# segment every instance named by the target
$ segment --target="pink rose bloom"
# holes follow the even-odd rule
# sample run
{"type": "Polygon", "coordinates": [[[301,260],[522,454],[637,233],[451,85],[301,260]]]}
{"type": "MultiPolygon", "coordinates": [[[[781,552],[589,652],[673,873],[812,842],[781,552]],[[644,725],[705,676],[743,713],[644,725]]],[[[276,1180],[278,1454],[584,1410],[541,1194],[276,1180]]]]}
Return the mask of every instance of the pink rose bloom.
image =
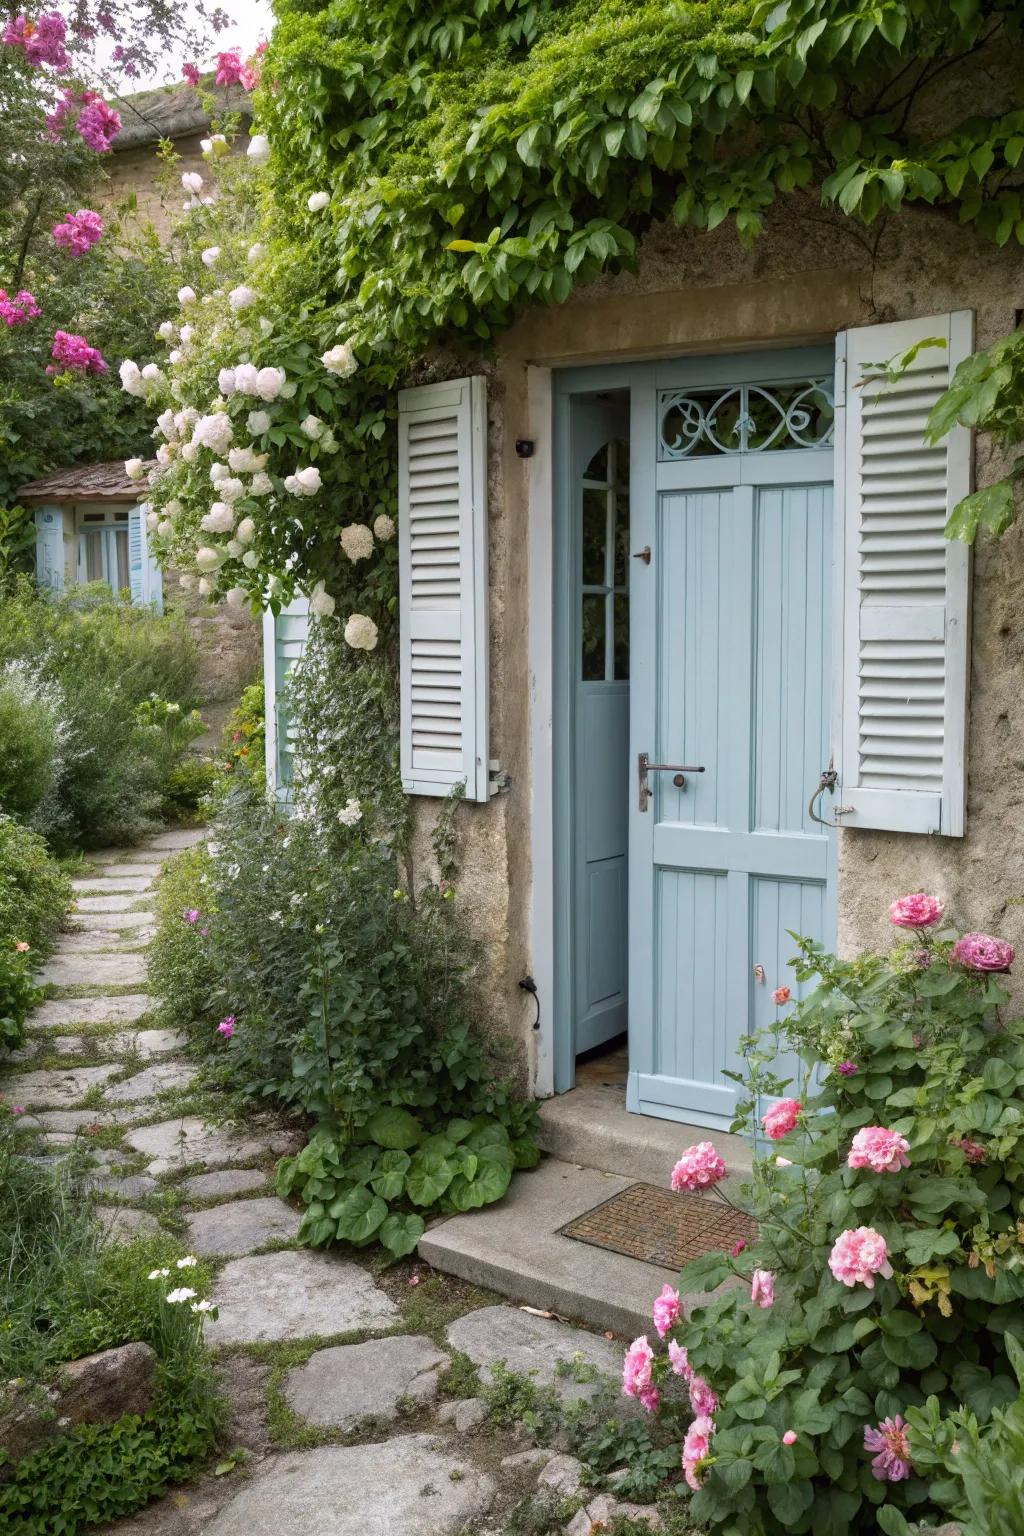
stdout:
{"type": "Polygon", "coordinates": [[[216,55],[216,68],[215,83],[219,86],[228,86],[238,83],[241,79],[243,68],[239,49],[221,52],[216,55]]]}
{"type": "Polygon", "coordinates": [[[938,899],[923,892],[918,892],[899,898],[891,904],[889,910],[890,921],[898,927],[918,929],[933,926],[941,920],[944,912],[944,905],[938,899]]]}
{"type": "Polygon", "coordinates": [[[775,989],[772,994],[772,1001],[777,1006],[782,1006],[790,1000],[791,994],[790,987],[783,985],[775,989]]]}
{"type": "Polygon", "coordinates": [[[698,1416],[690,1425],[685,1436],[682,1451],[682,1465],[686,1482],[690,1488],[696,1491],[702,1486],[697,1473],[699,1465],[710,1453],[711,1440],[715,1431],[714,1421],[709,1416],[698,1416]]]}
{"type": "Polygon", "coordinates": [[[683,1377],[688,1383],[694,1374],[688,1360],[688,1350],[673,1340],[668,1344],[668,1354],[672,1373],[683,1377]]]}
{"type": "Polygon", "coordinates": [[[741,1238],[735,1242],[731,1249],[731,1257],[736,1258],[744,1251],[748,1245],[746,1240],[741,1238]]]}
{"type": "Polygon", "coordinates": [[[795,1431],[791,1429],[785,1432],[782,1437],[782,1443],[787,1446],[790,1446],[796,1443],[798,1437],[795,1431]]]}
{"type": "Polygon", "coordinates": [[[682,1313],[679,1292],[666,1283],[659,1297],[655,1299],[652,1310],[654,1323],[660,1337],[664,1338],[668,1331],[680,1320],[682,1313]]]}
{"type": "Polygon", "coordinates": [[[710,1141],[704,1141],[686,1149],[673,1169],[671,1177],[671,1187],[676,1193],[684,1189],[691,1191],[711,1187],[726,1175],[727,1170],[725,1162],[710,1141]]]}
{"type": "Polygon", "coordinates": [[[953,958],[966,968],[981,972],[1008,972],[1015,956],[1015,951],[1008,942],[989,935],[978,933],[968,933],[958,940],[952,951],[953,958]]]}
{"type": "Polygon", "coordinates": [[[652,1366],[654,1358],[654,1352],[648,1340],[644,1335],[634,1340],[625,1354],[623,1368],[623,1389],[624,1395],[638,1398],[652,1386],[652,1366]]]}
{"type": "Polygon", "coordinates": [[[756,1268],[752,1274],[751,1301],[763,1309],[770,1309],[774,1302],[774,1289],[775,1277],[773,1272],[756,1268]]]}
{"type": "Polygon", "coordinates": [[[695,1414],[699,1416],[710,1416],[717,1410],[719,1403],[717,1395],[704,1378],[696,1373],[692,1373],[689,1379],[689,1392],[691,1405],[695,1414]]]}
{"type": "Polygon", "coordinates": [[[220,1021],[217,1027],[218,1032],[224,1039],[229,1039],[234,1035],[236,1027],[236,1019],[234,1015],[228,1015],[220,1021]]]}
{"type": "Polygon", "coordinates": [[[763,1116],[763,1127],[768,1137],[773,1140],[781,1139],[791,1132],[796,1124],[803,1105],[794,1099],[786,1099],[778,1102],[763,1116]]]}
{"type": "Polygon", "coordinates": [[[830,1270],[837,1281],[851,1288],[858,1283],[873,1289],[876,1275],[892,1279],[893,1271],[888,1259],[887,1243],[880,1233],[869,1227],[845,1230],[835,1242],[828,1261],[830,1270]]]}
{"type": "Polygon", "coordinates": [[[873,1126],[860,1129],[854,1137],[847,1160],[848,1166],[853,1169],[867,1168],[876,1173],[897,1172],[910,1166],[909,1143],[902,1135],[886,1128],[873,1126]]]}
{"type": "Polygon", "coordinates": [[[895,1482],[908,1478],[911,1473],[911,1461],[904,1419],[899,1415],[884,1419],[876,1428],[864,1425],[864,1448],[875,1453],[872,1462],[872,1474],[877,1480],[895,1482]]]}
{"type": "Polygon", "coordinates": [[[959,1148],[963,1152],[968,1164],[982,1164],[986,1159],[986,1150],[984,1146],[968,1138],[961,1138],[953,1141],[953,1145],[959,1148]]]}
{"type": "Polygon", "coordinates": [[[104,229],[104,222],[100,215],[92,210],[80,209],[77,213],[67,215],[65,220],[53,226],[52,234],[55,244],[67,250],[72,255],[77,257],[86,254],[101,237],[104,229]]]}

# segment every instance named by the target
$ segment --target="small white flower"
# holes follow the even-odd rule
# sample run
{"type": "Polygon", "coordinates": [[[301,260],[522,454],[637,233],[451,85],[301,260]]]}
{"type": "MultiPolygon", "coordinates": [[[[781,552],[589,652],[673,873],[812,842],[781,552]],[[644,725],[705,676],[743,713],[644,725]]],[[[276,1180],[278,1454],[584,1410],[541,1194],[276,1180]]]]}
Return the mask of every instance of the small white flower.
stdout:
{"type": "Polygon", "coordinates": [[[159,515],[156,511],[150,511],[146,516],[146,523],[149,531],[156,531],[160,520],[159,515]]]}
{"type": "Polygon", "coordinates": [[[124,461],[124,468],[126,476],[133,481],[138,481],[142,479],[144,475],[143,459],[135,457],[124,461]]]}
{"type": "Polygon", "coordinates": [[[276,924],[283,922],[283,915],[280,910],[276,910],[269,914],[268,921],[272,922],[276,924]]]}
{"type": "Polygon", "coordinates": [[[213,503],[209,511],[200,520],[201,531],[219,534],[231,532],[234,528],[235,516],[233,509],[227,502],[219,501],[213,503]]]}
{"type": "Polygon", "coordinates": [[[229,398],[236,390],[236,379],[235,370],[231,368],[220,368],[218,375],[218,388],[221,395],[229,398]]]}
{"type": "Polygon", "coordinates": [[[204,597],[210,596],[213,590],[212,584],[205,576],[198,580],[197,587],[198,593],[204,597]]]}
{"type": "Polygon", "coordinates": [[[195,1267],[198,1263],[197,1257],[193,1255],[186,1255],[176,1261],[176,1268],[181,1269],[195,1267]]]}
{"type": "Polygon", "coordinates": [[[252,445],[230,449],[228,457],[229,466],[235,473],[255,473],[263,469],[267,461],[267,454],[257,454],[252,445]]]}
{"type": "Polygon", "coordinates": [[[204,249],[201,253],[201,258],[204,264],[208,268],[212,268],[220,257],[221,251],[219,246],[212,246],[204,249]]]}
{"type": "Polygon", "coordinates": [[[166,1301],[172,1304],[176,1304],[191,1300],[195,1298],[197,1293],[194,1289],[183,1287],[169,1292],[166,1297],[166,1301]]]}
{"type": "Polygon", "coordinates": [[[158,535],[164,538],[169,537],[173,530],[173,525],[167,518],[158,521],[156,531],[158,535]]]}
{"type": "Polygon", "coordinates": [[[168,360],[171,365],[175,366],[182,360],[183,354],[180,349],[172,349],[168,355],[168,360]]]}
{"type": "Polygon", "coordinates": [[[322,480],[319,468],[315,466],[308,466],[297,470],[294,477],[300,494],[308,496],[315,495],[321,490],[322,480]]]}
{"type": "Polygon", "coordinates": [[[184,461],[188,463],[192,463],[198,458],[199,446],[196,442],[189,442],[182,445],[181,452],[181,456],[184,461]]]}
{"type": "MultiPolygon", "coordinates": [[[[187,285],[178,290],[177,295],[179,301],[182,305],[186,305],[195,301],[197,296],[195,290],[191,287],[187,285]]],[[[186,340],[183,328],[180,334],[182,341],[186,340]]]]}
{"type": "Polygon", "coordinates": [[[247,428],[254,437],[259,436],[268,431],[271,424],[271,418],[268,412],[261,410],[256,410],[249,413],[247,420],[247,428]]]}
{"type": "Polygon", "coordinates": [[[240,866],[236,863],[232,863],[227,868],[226,872],[228,877],[233,880],[237,879],[240,873],[240,866]]]}
{"type": "Polygon", "coordinates": [[[156,428],[165,439],[171,440],[176,436],[175,417],[174,412],[168,407],[157,417],[156,428]]]}
{"type": "Polygon", "coordinates": [[[225,476],[219,482],[217,488],[218,494],[222,500],[232,503],[240,498],[244,493],[244,486],[241,480],[232,476],[225,476]]]}
{"type": "Polygon", "coordinates": [[[307,208],[313,213],[319,212],[326,208],[330,202],[330,194],[324,190],[311,194],[307,200],[307,208]]]}
{"type": "Polygon", "coordinates": [[[215,462],[210,466],[209,473],[209,479],[214,486],[229,475],[229,470],[228,466],[221,462],[215,462]]]}
{"type": "Polygon", "coordinates": [[[247,151],[247,157],[258,165],[264,164],[269,160],[271,151],[269,138],[262,134],[256,134],[251,137],[247,151]]]}
{"type": "Polygon", "coordinates": [[[258,380],[259,370],[251,363],[238,364],[234,371],[234,386],[236,391],[241,394],[252,396],[258,394],[258,380]]]}
{"type": "Polygon", "coordinates": [[[123,389],[132,396],[140,397],[145,393],[141,375],[141,371],[134,361],[127,359],[120,365],[119,374],[123,389]]]}
{"type": "Polygon", "coordinates": [[[373,620],[363,614],[352,614],[346,622],[344,636],[346,642],[351,648],[369,651],[375,650],[378,639],[378,629],[373,620]]]}
{"type": "Polygon", "coordinates": [[[183,173],[181,177],[181,184],[184,190],[195,196],[202,190],[204,184],[203,177],[197,172],[193,171],[183,173]]]}
{"type": "Polygon", "coordinates": [[[322,355],[321,360],[326,370],[339,377],[349,377],[358,369],[358,363],[355,357],[350,342],[344,342],[333,347],[322,355]]]}
{"type": "Polygon", "coordinates": [[[170,340],[177,335],[177,329],[172,321],[166,320],[159,325],[158,332],[159,337],[166,341],[170,340]]]}
{"type": "Polygon", "coordinates": [[[203,1300],[198,1302],[193,1302],[191,1306],[191,1312],[199,1314],[204,1314],[214,1310],[214,1303],[208,1300],[203,1300]]]}
{"type": "Polygon", "coordinates": [[[265,256],[267,248],[263,243],[255,242],[249,249],[247,253],[247,260],[249,264],[257,264],[265,256]]]}
{"type": "Polygon", "coordinates": [[[317,617],[327,617],[333,615],[335,608],[335,598],[326,592],[324,582],[320,581],[315,586],[310,596],[310,609],[317,617]]]}
{"type": "Polygon", "coordinates": [[[225,136],[221,134],[216,134],[199,141],[204,158],[213,158],[220,154],[226,153],[229,147],[225,136]]]}
{"type": "Polygon", "coordinates": [[[338,820],[345,826],[353,826],[361,820],[363,814],[361,804],[358,798],[350,797],[343,809],[338,812],[338,820]]]}
{"type": "Polygon", "coordinates": [[[153,363],[149,363],[142,368],[141,372],[141,376],[143,380],[149,383],[158,384],[165,382],[165,376],[157,364],[153,363]]]}
{"type": "Polygon", "coordinates": [[[149,1273],[148,1278],[150,1281],[168,1277],[170,1273],[170,1269],[165,1267],[155,1269],[149,1273]]]}
{"type": "Polygon", "coordinates": [[[227,543],[226,547],[228,556],[232,558],[240,558],[244,552],[244,547],[240,541],[235,538],[231,538],[227,543]]]}
{"type": "MultiPolygon", "coordinates": [[[[194,328],[186,324],[181,327],[179,331],[179,337],[183,345],[187,347],[191,341],[194,334],[194,328]]],[[[195,295],[193,289],[179,290],[179,299],[182,292],[188,293],[194,299],[195,295]]]]}
{"type": "Polygon", "coordinates": [[[245,285],[240,285],[230,291],[228,298],[230,306],[234,311],[239,312],[257,303],[258,295],[255,290],[245,285]]]}
{"type": "Polygon", "coordinates": [[[373,525],[373,532],[378,541],[383,543],[391,541],[395,534],[395,522],[388,514],[381,513],[375,519],[373,525]]]}
{"type": "Polygon", "coordinates": [[[374,547],[373,534],[368,526],[356,523],[345,526],[342,530],[340,540],[344,552],[350,561],[354,563],[372,556],[374,547]]]}
{"type": "Polygon", "coordinates": [[[290,905],[297,908],[299,906],[305,901],[305,893],[295,893],[290,898],[290,905]]]}
{"type": "Polygon", "coordinates": [[[314,414],[310,414],[301,422],[300,429],[304,435],[313,440],[319,439],[325,431],[325,423],[314,414]]]}

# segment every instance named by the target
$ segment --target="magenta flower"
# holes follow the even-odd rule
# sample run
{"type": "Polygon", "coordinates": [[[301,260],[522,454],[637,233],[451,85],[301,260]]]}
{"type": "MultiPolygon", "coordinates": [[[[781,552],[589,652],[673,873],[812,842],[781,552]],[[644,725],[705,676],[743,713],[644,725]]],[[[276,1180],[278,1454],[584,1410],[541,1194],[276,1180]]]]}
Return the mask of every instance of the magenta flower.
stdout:
{"type": "Polygon", "coordinates": [[[187,909],[184,914],[184,920],[191,925],[194,925],[198,922],[201,915],[199,909],[187,909]]]}
{"type": "Polygon", "coordinates": [[[719,1403],[717,1396],[704,1377],[692,1372],[689,1378],[689,1392],[691,1405],[695,1414],[699,1416],[710,1416],[717,1410],[719,1403]]]}
{"type": "Polygon", "coordinates": [[[791,994],[791,990],[787,985],[782,985],[775,989],[772,994],[772,1001],[777,1006],[782,1006],[790,1000],[791,994]]]}
{"type": "Polygon", "coordinates": [[[746,1240],[741,1238],[736,1241],[732,1247],[731,1252],[731,1257],[736,1258],[744,1251],[748,1245],[746,1240]]]}
{"type": "Polygon", "coordinates": [[[190,86],[195,87],[199,85],[201,78],[201,73],[195,62],[185,62],[182,67],[182,77],[190,86]]]}
{"type": "Polygon", "coordinates": [[[704,1141],[686,1149],[672,1170],[671,1187],[676,1193],[684,1189],[692,1191],[712,1186],[725,1176],[727,1170],[725,1162],[710,1141],[704,1141]]]}
{"type": "Polygon", "coordinates": [[[932,926],[940,921],[944,912],[944,905],[938,899],[923,892],[917,892],[899,898],[890,905],[889,914],[891,922],[898,927],[919,929],[932,926]]]}
{"type": "Polygon", "coordinates": [[[846,1164],[853,1169],[867,1168],[876,1173],[897,1172],[910,1166],[909,1143],[901,1134],[886,1128],[871,1126],[860,1129],[854,1137],[846,1164]]]}
{"type": "Polygon", "coordinates": [[[48,64],[60,69],[67,68],[71,61],[65,46],[66,25],[62,16],[55,12],[41,15],[32,23],[23,13],[8,22],[2,37],[4,43],[23,48],[29,62],[36,67],[48,64]]]}
{"type": "Polygon", "coordinates": [[[789,1428],[782,1436],[782,1443],[787,1446],[791,1446],[796,1442],[798,1437],[795,1431],[789,1428]]]}
{"type": "Polygon", "coordinates": [[[766,1134],[772,1140],[782,1139],[794,1129],[803,1106],[800,1102],[792,1099],[784,1099],[775,1104],[763,1117],[762,1123],[766,1134]]]}
{"type": "Polygon", "coordinates": [[[710,1416],[697,1416],[687,1430],[682,1447],[682,1466],[687,1484],[693,1490],[700,1490],[701,1480],[698,1474],[700,1465],[710,1454],[711,1440],[715,1432],[715,1425],[710,1416]]]}
{"type": "Polygon", "coordinates": [[[901,1415],[884,1419],[876,1428],[864,1425],[864,1446],[866,1450],[877,1453],[872,1459],[872,1474],[877,1480],[895,1482],[908,1478],[911,1473],[911,1460],[904,1420],[901,1415]]]}
{"type": "Polygon", "coordinates": [[[668,1355],[672,1372],[677,1375],[683,1377],[688,1383],[692,1378],[694,1373],[688,1362],[688,1350],[673,1340],[668,1344],[668,1355]]]}
{"type": "Polygon", "coordinates": [[[773,1272],[761,1269],[755,1269],[752,1274],[751,1295],[751,1301],[756,1304],[762,1309],[769,1309],[773,1306],[775,1297],[774,1293],[775,1277],[773,1272]]]}
{"type": "Polygon", "coordinates": [[[968,933],[958,940],[952,951],[953,958],[966,968],[980,972],[1008,972],[1015,957],[1014,948],[1007,942],[996,937],[979,933],[968,933]]]}
{"type": "Polygon", "coordinates": [[[655,1299],[652,1310],[654,1323],[660,1337],[664,1338],[668,1332],[681,1318],[682,1310],[679,1292],[666,1283],[659,1297],[655,1299]]]}
{"type": "Polygon", "coordinates": [[[240,82],[244,67],[241,60],[239,49],[235,49],[218,53],[216,57],[216,68],[215,83],[219,86],[229,86],[240,82]]]}
{"type": "Polygon", "coordinates": [[[102,375],[108,372],[108,365],[97,348],[91,346],[83,336],[57,329],[51,351],[52,362],[46,369],[47,374],[58,374],[70,371],[88,374],[102,375]]]}
{"type": "Polygon", "coordinates": [[[648,1412],[654,1412],[659,1405],[660,1397],[657,1387],[653,1384],[652,1369],[654,1355],[652,1347],[644,1335],[631,1344],[624,1358],[623,1373],[623,1394],[637,1398],[648,1412]]]}
{"type": "Polygon", "coordinates": [[[849,1059],[839,1064],[836,1070],[841,1076],[846,1077],[854,1075],[858,1070],[857,1064],[849,1059]]]}
{"type": "Polygon", "coordinates": [[[9,328],[29,321],[40,316],[42,312],[31,292],[24,289],[19,291],[12,300],[4,289],[0,288],[0,318],[9,328]]]}
{"type": "Polygon", "coordinates": [[[217,1027],[217,1031],[224,1039],[229,1039],[234,1035],[236,1028],[236,1017],[233,1015],[227,1015],[219,1023],[217,1027]]]}
{"type": "Polygon", "coordinates": [[[20,1116],[26,1113],[25,1107],[20,1105],[14,1105],[10,1107],[12,1115],[16,1116],[20,1116]]]}
{"type": "Polygon", "coordinates": [[[84,92],[85,104],[79,114],[76,126],[79,134],[88,147],[100,154],[110,152],[113,141],[122,126],[120,115],[93,92],[84,92]]]}
{"type": "Polygon", "coordinates": [[[76,257],[86,254],[101,238],[104,230],[104,221],[98,213],[87,209],[80,209],[77,213],[67,215],[65,220],[55,225],[52,231],[54,242],[76,257]]]}
{"type": "Polygon", "coordinates": [[[861,1283],[873,1290],[876,1275],[892,1279],[893,1271],[888,1259],[887,1243],[883,1236],[868,1226],[843,1231],[835,1242],[828,1261],[829,1267],[835,1279],[850,1288],[861,1283]]]}

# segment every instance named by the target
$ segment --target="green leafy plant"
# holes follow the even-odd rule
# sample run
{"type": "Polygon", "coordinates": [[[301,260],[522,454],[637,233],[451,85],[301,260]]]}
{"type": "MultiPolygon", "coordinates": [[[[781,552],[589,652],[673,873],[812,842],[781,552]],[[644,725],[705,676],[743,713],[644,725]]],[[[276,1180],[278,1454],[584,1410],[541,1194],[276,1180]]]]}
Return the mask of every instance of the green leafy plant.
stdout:
{"type": "MultiPolygon", "coordinates": [[[[679,1289],[690,1294],[733,1283],[665,1331],[669,1341],[689,1351],[673,1368],[688,1379],[692,1412],[682,1458],[692,1489],[690,1518],[713,1530],[763,1536],[806,1531],[838,1536],[891,1509],[911,1518],[942,1517],[948,1485],[908,1448],[906,1418],[933,1397],[943,1415],[963,1406],[982,1425],[1016,1396],[1007,1336],[1024,1330],[1024,1246],[1016,1215],[1024,1177],[1020,1106],[1024,1075],[1024,1024],[1002,1018],[1009,995],[999,973],[1013,957],[1000,940],[935,938],[941,907],[929,898],[907,898],[930,903],[913,935],[890,955],[839,961],[801,940],[795,974],[815,989],[764,1038],[750,1039],[751,1089],[736,1129],[753,1120],[772,1154],[756,1157],[747,1203],[760,1228],[756,1243],[736,1257],[711,1253],[683,1270],[679,1289]]],[[[691,1148],[676,1173],[684,1187],[695,1157],[713,1184],[725,1169],[710,1153],[691,1148]]],[[[674,1373],[671,1359],[657,1355],[649,1366],[656,1397],[674,1373]]],[[[667,1397],[660,1412],[683,1429],[691,1414],[667,1397]]],[[[633,1391],[643,1391],[644,1349],[632,1347],[633,1391]]]]}
{"type": "Polygon", "coordinates": [[[234,779],[249,778],[257,790],[265,785],[265,702],[264,685],[262,679],[245,688],[238,704],[231,714],[224,728],[220,755],[225,773],[233,775],[234,779]]]}

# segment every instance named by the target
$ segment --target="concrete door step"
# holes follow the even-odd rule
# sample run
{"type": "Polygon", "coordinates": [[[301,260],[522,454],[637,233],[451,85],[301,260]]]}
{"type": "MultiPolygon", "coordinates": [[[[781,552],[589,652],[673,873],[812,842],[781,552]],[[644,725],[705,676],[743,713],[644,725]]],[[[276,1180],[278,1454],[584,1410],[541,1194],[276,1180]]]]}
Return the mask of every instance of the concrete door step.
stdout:
{"type": "Polygon", "coordinates": [[[570,1091],[543,1102],[540,1109],[539,1143],[544,1150],[564,1161],[662,1187],[668,1186],[672,1168],[686,1146],[710,1139],[727,1164],[733,1189],[749,1178],[752,1166],[750,1145],[742,1137],[627,1111],[623,1089],[596,1085],[581,1085],[570,1091]]]}
{"type": "Polygon", "coordinates": [[[576,1166],[549,1156],[536,1170],[515,1175],[507,1197],[494,1205],[450,1218],[431,1227],[418,1245],[419,1256],[434,1267],[513,1299],[632,1339],[651,1329],[651,1303],[666,1282],[675,1284],[676,1272],[602,1249],[559,1234],[562,1226],[636,1182],[635,1178],[576,1166]]]}

